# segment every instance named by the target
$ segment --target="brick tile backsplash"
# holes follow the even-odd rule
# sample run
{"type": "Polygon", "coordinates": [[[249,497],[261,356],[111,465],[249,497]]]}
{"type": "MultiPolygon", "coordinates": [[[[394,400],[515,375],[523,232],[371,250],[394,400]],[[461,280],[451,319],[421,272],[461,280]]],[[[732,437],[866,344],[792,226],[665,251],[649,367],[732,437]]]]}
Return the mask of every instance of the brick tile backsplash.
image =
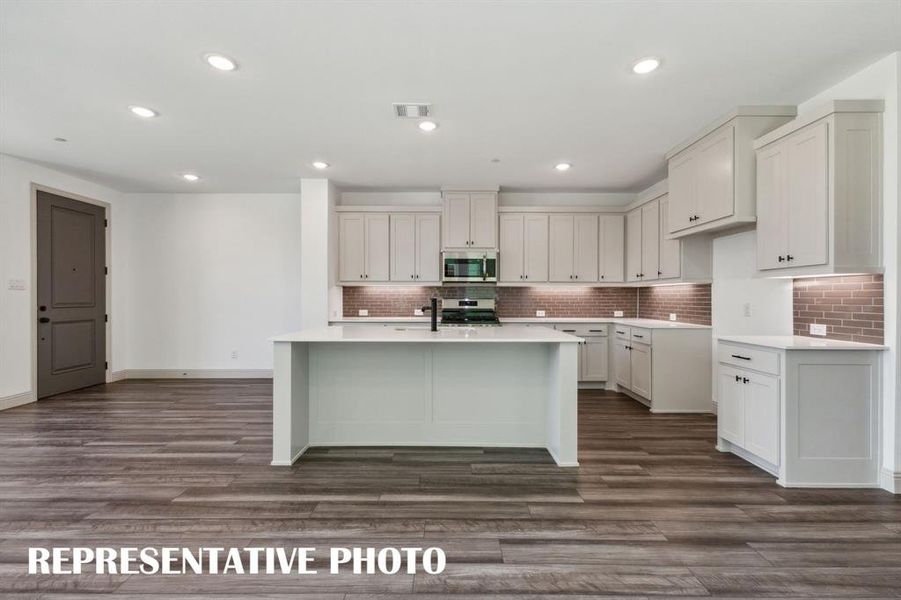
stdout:
{"type": "Polygon", "coordinates": [[[809,324],[825,324],[828,328],[826,338],[849,341],[882,344],[884,337],[884,311],[883,302],[884,288],[882,275],[856,275],[797,279],[793,280],[793,318],[795,335],[812,337],[809,332],[809,324]]]}
{"type": "Polygon", "coordinates": [[[640,288],[638,296],[639,310],[637,315],[641,318],[668,320],[670,313],[676,313],[678,321],[702,325],[711,325],[711,284],[684,284],[683,285],[659,286],[640,288]]]}
{"type": "Polygon", "coordinates": [[[368,309],[370,317],[391,317],[412,316],[414,309],[427,305],[434,294],[442,298],[477,297],[496,297],[499,317],[535,317],[536,310],[544,310],[547,318],[584,317],[612,317],[614,311],[622,310],[626,318],[642,317],[668,319],[669,313],[676,312],[680,321],[701,324],[710,324],[710,285],[683,285],[641,289],[621,287],[592,288],[586,287],[501,287],[469,286],[427,287],[404,286],[368,287],[343,287],[343,316],[356,317],[360,309],[368,309]]]}

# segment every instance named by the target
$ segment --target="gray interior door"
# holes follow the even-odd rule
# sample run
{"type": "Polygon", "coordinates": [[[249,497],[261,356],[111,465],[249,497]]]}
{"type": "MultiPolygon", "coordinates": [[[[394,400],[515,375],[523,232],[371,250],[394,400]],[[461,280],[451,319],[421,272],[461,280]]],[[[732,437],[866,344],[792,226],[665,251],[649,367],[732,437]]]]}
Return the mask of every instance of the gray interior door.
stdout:
{"type": "Polygon", "coordinates": [[[106,365],[105,316],[106,312],[105,235],[104,208],[38,190],[37,196],[37,281],[38,398],[44,397],[105,382],[106,365]]]}

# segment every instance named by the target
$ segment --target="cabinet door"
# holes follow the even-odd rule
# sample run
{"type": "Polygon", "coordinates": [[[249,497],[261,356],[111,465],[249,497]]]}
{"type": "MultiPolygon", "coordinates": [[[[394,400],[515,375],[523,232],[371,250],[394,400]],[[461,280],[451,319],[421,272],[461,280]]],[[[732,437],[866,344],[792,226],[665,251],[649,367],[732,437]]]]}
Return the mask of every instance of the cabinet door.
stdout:
{"type": "Polygon", "coordinates": [[[744,389],[743,407],[744,425],[744,438],[743,447],[750,452],[773,464],[779,464],[780,394],[779,379],[757,374],[745,373],[741,384],[744,389]]]}
{"type": "Polygon", "coordinates": [[[625,244],[624,215],[601,215],[599,219],[599,280],[603,282],[624,282],[624,260],[625,244]]]}
{"type": "Polygon", "coordinates": [[[365,260],[366,266],[363,278],[367,281],[385,282],[389,280],[390,269],[389,224],[389,214],[368,214],[364,216],[365,232],[365,260]]]}
{"type": "Polygon", "coordinates": [[[719,435],[723,438],[740,446],[744,446],[744,385],[741,379],[743,373],[735,369],[719,365],[719,369],[717,414],[719,435]]]}
{"type": "Polygon", "coordinates": [[[416,281],[420,283],[440,283],[440,214],[420,214],[415,217],[416,230],[415,234],[416,252],[416,281]]]}
{"type": "Polygon", "coordinates": [[[415,257],[416,251],[416,243],[415,220],[413,214],[391,214],[390,219],[391,234],[390,239],[390,281],[411,282],[415,281],[416,263],[415,257]]]}
{"type": "Polygon", "coordinates": [[[524,242],[523,247],[524,279],[530,282],[548,282],[549,235],[548,230],[548,215],[528,214],[523,216],[524,242]]]}
{"type": "Polygon", "coordinates": [[[365,237],[364,214],[342,213],[339,217],[339,244],[340,248],[339,265],[339,277],[341,281],[360,281],[364,280],[365,262],[364,258],[365,248],[365,237]]]}
{"type": "Polygon", "coordinates": [[[659,206],[656,200],[641,206],[641,265],[642,281],[656,280],[659,276],[659,206]]]}
{"type": "Polygon", "coordinates": [[[573,282],[574,243],[573,239],[574,231],[574,218],[570,215],[549,215],[549,280],[553,282],[573,282]]]}
{"type": "Polygon", "coordinates": [[[631,354],[629,342],[624,340],[616,340],[614,348],[614,373],[615,383],[625,388],[630,389],[632,384],[631,365],[631,354]]]}
{"type": "Polygon", "coordinates": [[[497,196],[493,193],[472,193],[470,197],[470,227],[471,243],[470,247],[482,249],[497,249],[497,196]]]}
{"type": "Polygon", "coordinates": [[[584,338],[585,342],[581,346],[581,375],[580,380],[585,381],[606,381],[608,378],[608,342],[607,337],[591,336],[584,338]]]}
{"type": "Polygon", "coordinates": [[[574,280],[582,282],[598,282],[598,260],[599,256],[598,241],[598,215],[578,215],[573,217],[574,242],[573,247],[573,272],[574,280]]]}
{"type": "Polygon", "coordinates": [[[659,199],[659,214],[660,218],[659,235],[660,279],[664,279],[677,278],[681,276],[681,241],[678,239],[668,239],[669,231],[668,221],[669,217],[669,197],[665,195],[659,199]]]}
{"type": "Polygon", "coordinates": [[[786,266],[788,228],[787,223],[788,212],[787,183],[787,158],[786,145],[783,140],[763,148],[757,152],[756,183],[757,225],[757,267],[761,270],[781,268],[786,266]]]}
{"type": "Polygon", "coordinates": [[[642,258],[641,254],[642,248],[642,239],[641,208],[633,210],[625,216],[626,228],[626,281],[641,281],[641,276],[642,258]]]}
{"type": "Polygon", "coordinates": [[[470,247],[470,198],[468,193],[446,193],[444,200],[444,226],[444,247],[449,248],[465,249],[470,247]]]}
{"type": "Polygon", "coordinates": [[[525,279],[524,260],[524,216],[520,214],[505,214],[500,214],[499,223],[500,232],[499,263],[499,280],[503,282],[521,282],[525,279]]]}
{"type": "Polygon", "coordinates": [[[794,267],[825,264],[828,260],[828,197],[827,122],[821,122],[790,137],[787,141],[788,165],[788,244],[789,266],[794,267]]]}
{"type": "Polygon", "coordinates": [[[687,149],[668,162],[668,185],[670,205],[669,232],[671,233],[689,228],[695,224],[693,218],[696,213],[696,206],[697,186],[696,177],[697,153],[695,149],[687,149]]]}
{"type": "Polygon", "coordinates": [[[697,188],[697,213],[701,220],[694,221],[695,225],[702,224],[732,215],[734,211],[734,156],[733,152],[734,140],[734,126],[728,125],[714,132],[699,142],[699,150],[696,176],[697,188]]]}
{"type": "Polygon", "coordinates": [[[632,391],[648,399],[652,399],[651,370],[652,350],[649,346],[638,343],[631,343],[631,376],[632,380],[631,387],[632,391]]]}

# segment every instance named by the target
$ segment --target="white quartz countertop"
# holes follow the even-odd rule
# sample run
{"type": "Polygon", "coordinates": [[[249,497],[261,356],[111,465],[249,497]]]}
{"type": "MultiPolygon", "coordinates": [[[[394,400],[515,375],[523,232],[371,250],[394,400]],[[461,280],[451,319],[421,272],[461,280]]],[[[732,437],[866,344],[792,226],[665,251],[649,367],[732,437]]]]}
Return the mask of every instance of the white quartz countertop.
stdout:
{"type": "MultiPolygon", "coordinates": [[[[545,323],[549,324],[607,323],[655,329],[712,329],[707,325],[698,325],[688,323],[649,319],[631,318],[612,318],[608,317],[588,318],[563,318],[543,317],[539,318],[518,317],[514,318],[500,318],[501,323],[506,325],[521,324],[538,324],[545,323]]],[[[333,320],[332,323],[337,324],[347,323],[352,324],[370,323],[374,324],[393,323],[422,323],[427,325],[430,317],[349,317],[333,320]]]]}
{"type": "Polygon", "coordinates": [[[785,350],[886,350],[886,346],[882,345],[835,340],[813,338],[802,336],[770,336],[748,335],[729,335],[727,336],[718,336],[718,341],[738,343],[785,350]]]}
{"type": "Polygon", "coordinates": [[[336,325],[328,327],[303,330],[269,338],[273,342],[381,342],[400,343],[423,342],[454,343],[575,343],[580,342],[581,338],[548,328],[534,328],[512,325],[500,327],[444,327],[433,333],[427,328],[417,327],[361,327],[336,325]]]}

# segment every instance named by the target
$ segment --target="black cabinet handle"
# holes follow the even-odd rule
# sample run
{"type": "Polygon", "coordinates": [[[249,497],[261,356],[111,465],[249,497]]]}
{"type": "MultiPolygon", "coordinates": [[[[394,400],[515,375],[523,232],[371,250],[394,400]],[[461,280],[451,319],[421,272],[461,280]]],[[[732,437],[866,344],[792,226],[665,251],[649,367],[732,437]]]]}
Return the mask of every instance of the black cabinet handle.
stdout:
{"type": "Polygon", "coordinates": [[[589,329],[589,332],[597,333],[601,333],[605,331],[604,330],[594,329],[589,329]]]}
{"type": "Polygon", "coordinates": [[[575,333],[575,330],[573,329],[564,329],[560,331],[571,333],[575,333]]]}
{"type": "Polygon", "coordinates": [[[520,275],[520,279],[523,279],[525,277],[522,275],[520,275]]]}
{"type": "Polygon", "coordinates": [[[745,384],[749,383],[750,380],[747,378],[742,378],[742,382],[745,384]]]}
{"type": "Polygon", "coordinates": [[[735,354],[732,354],[731,357],[738,359],[750,361],[752,357],[748,357],[735,354]]]}
{"type": "Polygon", "coordinates": [[[790,261],[794,260],[794,257],[791,255],[786,255],[786,260],[790,261]]]}
{"type": "Polygon", "coordinates": [[[778,262],[784,262],[785,260],[785,258],[781,255],[779,255],[778,258],[778,262]]]}
{"type": "Polygon", "coordinates": [[[572,275],[568,276],[571,278],[569,279],[573,279],[573,276],[572,275]]]}
{"type": "Polygon", "coordinates": [[[602,275],[601,274],[600,279],[604,279],[605,277],[606,276],[602,275]]]}
{"type": "Polygon", "coordinates": [[[635,334],[633,334],[633,337],[639,338],[643,338],[643,335],[635,334]]]}
{"type": "Polygon", "coordinates": [[[737,382],[741,382],[741,376],[737,375],[735,375],[735,381],[737,382]]]}

